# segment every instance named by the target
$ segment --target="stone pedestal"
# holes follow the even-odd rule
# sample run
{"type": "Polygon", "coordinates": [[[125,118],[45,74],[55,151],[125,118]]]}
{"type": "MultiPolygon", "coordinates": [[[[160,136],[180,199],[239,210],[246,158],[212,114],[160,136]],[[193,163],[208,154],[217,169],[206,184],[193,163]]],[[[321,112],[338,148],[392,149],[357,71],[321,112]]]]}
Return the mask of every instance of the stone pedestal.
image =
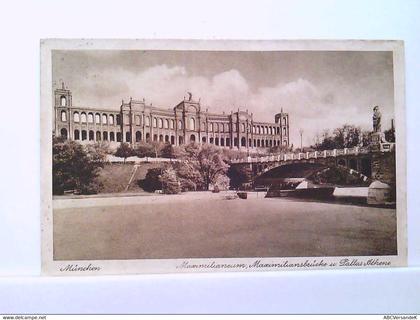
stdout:
{"type": "Polygon", "coordinates": [[[384,204],[390,201],[391,199],[391,187],[387,184],[383,183],[379,181],[374,181],[369,185],[368,192],[367,203],[370,204],[384,204]]]}

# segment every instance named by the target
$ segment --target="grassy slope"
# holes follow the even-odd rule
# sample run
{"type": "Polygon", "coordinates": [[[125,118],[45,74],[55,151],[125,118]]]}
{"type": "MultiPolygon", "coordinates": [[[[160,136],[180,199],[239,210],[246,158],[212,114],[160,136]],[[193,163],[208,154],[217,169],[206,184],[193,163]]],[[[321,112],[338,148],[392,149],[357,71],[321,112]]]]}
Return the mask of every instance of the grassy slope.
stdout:
{"type": "MultiPolygon", "coordinates": [[[[133,164],[128,163],[126,164],[108,164],[100,171],[99,179],[102,183],[103,187],[100,193],[119,193],[124,191],[131,176],[134,166],[133,164]]],[[[139,192],[144,191],[137,185],[137,180],[145,179],[144,178],[147,172],[151,168],[161,166],[161,164],[149,163],[144,163],[139,166],[136,173],[135,177],[132,182],[129,188],[129,192],[139,192]]]]}

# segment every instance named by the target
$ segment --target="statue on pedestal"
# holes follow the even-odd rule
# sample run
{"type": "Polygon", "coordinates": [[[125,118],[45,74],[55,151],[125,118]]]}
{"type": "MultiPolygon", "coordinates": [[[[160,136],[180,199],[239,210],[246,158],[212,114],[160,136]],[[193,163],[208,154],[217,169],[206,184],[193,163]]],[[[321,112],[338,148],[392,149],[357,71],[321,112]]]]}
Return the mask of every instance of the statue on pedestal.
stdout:
{"type": "Polygon", "coordinates": [[[373,132],[381,132],[381,114],[378,106],[375,106],[373,109],[373,132]]]}

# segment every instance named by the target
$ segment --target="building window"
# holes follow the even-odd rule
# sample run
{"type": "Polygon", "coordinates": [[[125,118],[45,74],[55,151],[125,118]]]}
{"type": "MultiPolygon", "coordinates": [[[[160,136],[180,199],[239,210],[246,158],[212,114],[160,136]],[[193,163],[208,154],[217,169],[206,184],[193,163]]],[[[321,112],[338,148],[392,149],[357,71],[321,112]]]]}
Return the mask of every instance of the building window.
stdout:
{"type": "Polygon", "coordinates": [[[126,142],[131,142],[131,136],[130,132],[126,132],[125,137],[126,142]]]}
{"type": "Polygon", "coordinates": [[[90,130],[89,133],[89,140],[92,141],[94,140],[94,131],[90,130]]]}
{"type": "Polygon", "coordinates": [[[182,122],[180,119],[178,122],[178,129],[182,129],[182,122]]]}
{"type": "Polygon", "coordinates": [[[224,146],[224,142],[225,142],[224,138],[220,138],[220,145],[223,146],[224,146]]]}
{"type": "Polygon", "coordinates": [[[96,133],[96,141],[100,141],[101,139],[101,133],[102,132],[98,131],[96,133]]]}
{"type": "Polygon", "coordinates": [[[190,130],[195,130],[195,120],[196,119],[192,118],[190,120],[190,130]]]}
{"type": "Polygon", "coordinates": [[[104,131],[103,134],[103,141],[108,141],[108,132],[104,131]]]}
{"type": "Polygon", "coordinates": [[[287,125],[287,118],[285,117],[283,117],[283,124],[286,125],[287,125]]]}
{"type": "Polygon", "coordinates": [[[107,116],[108,115],[104,114],[102,116],[102,122],[103,124],[107,124],[108,120],[107,122],[108,118],[107,120],[107,116]]]}
{"type": "Polygon", "coordinates": [[[226,138],[226,146],[229,147],[230,145],[230,138],[226,138]]]}
{"type": "Polygon", "coordinates": [[[124,122],[125,124],[129,124],[130,123],[130,119],[128,114],[124,114],[124,122]]]}
{"type": "Polygon", "coordinates": [[[83,142],[85,140],[87,140],[87,131],[86,130],[82,130],[82,138],[83,142]]]}
{"type": "Polygon", "coordinates": [[[246,141],[245,137],[242,137],[241,140],[241,146],[244,147],[246,146],[246,141]]]}
{"type": "Polygon", "coordinates": [[[61,111],[61,120],[62,122],[66,122],[67,120],[67,112],[65,111],[61,111]]]}
{"type": "Polygon", "coordinates": [[[167,119],[165,119],[164,123],[164,127],[165,129],[169,128],[169,120],[167,119]]]}
{"type": "Polygon", "coordinates": [[[146,141],[149,142],[150,142],[150,134],[148,133],[146,133],[146,141]]]}
{"type": "Polygon", "coordinates": [[[115,136],[114,132],[110,132],[110,141],[115,141],[115,136]]]}
{"type": "Polygon", "coordinates": [[[60,132],[61,137],[65,139],[66,141],[68,137],[67,136],[67,130],[66,128],[62,128],[60,132]]]}
{"type": "Polygon", "coordinates": [[[219,139],[217,136],[215,139],[215,145],[218,146],[219,144],[219,139]]]}
{"type": "Polygon", "coordinates": [[[66,97],[65,96],[61,96],[60,101],[60,103],[62,107],[66,107],[66,97]]]}
{"type": "Polygon", "coordinates": [[[114,115],[110,115],[109,118],[109,124],[112,125],[114,124],[114,115]]]}
{"type": "Polygon", "coordinates": [[[160,117],[158,121],[159,124],[159,128],[163,128],[163,121],[160,117]]]}
{"type": "Polygon", "coordinates": [[[77,130],[74,130],[74,139],[76,140],[80,140],[80,134],[79,130],[75,129],[77,130]]]}
{"type": "Polygon", "coordinates": [[[169,143],[169,136],[167,135],[165,135],[165,142],[168,143],[169,143]]]}
{"type": "Polygon", "coordinates": [[[213,132],[213,123],[210,123],[209,126],[209,131],[213,132]]]}
{"type": "Polygon", "coordinates": [[[141,124],[141,119],[139,115],[136,115],[135,118],[135,124],[138,126],[142,125],[141,124]]]}
{"type": "Polygon", "coordinates": [[[279,130],[281,129],[278,127],[277,128],[277,134],[281,133],[280,132],[279,130]]]}
{"type": "Polygon", "coordinates": [[[173,129],[174,129],[174,122],[173,118],[170,122],[170,128],[173,129]]]}
{"type": "Polygon", "coordinates": [[[96,124],[100,124],[100,114],[96,113],[95,116],[95,122],[96,124]]]}
{"type": "Polygon", "coordinates": [[[145,118],[145,124],[146,126],[150,126],[150,118],[151,117],[147,116],[145,118]]]}
{"type": "Polygon", "coordinates": [[[171,136],[170,138],[172,146],[173,145],[175,144],[175,136],[171,136]]]}
{"type": "Polygon", "coordinates": [[[121,125],[121,115],[119,114],[117,115],[116,116],[116,123],[117,125],[121,125]]]}
{"type": "Polygon", "coordinates": [[[87,122],[87,118],[86,113],[82,112],[81,115],[81,121],[82,123],[86,123],[87,122]]]}
{"type": "Polygon", "coordinates": [[[286,135],[286,128],[283,128],[283,135],[286,135]]]}
{"type": "Polygon", "coordinates": [[[155,127],[156,129],[157,125],[157,118],[153,118],[153,127],[155,127]]]}
{"type": "Polygon", "coordinates": [[[244,123],[242,123],[242,124],[242,131],[244,134],[246,127],[244,123]]]}
{"type": "Polygon", "coordinates": [[[136,133],[136,142],[140,142],[141,140],[141,133],[142,132],[138,131],[136,133]]]}
{"type": "Polygon", "coordinates": [[[73,119],[74,122],[79,122],[80,121],[79,114],[78,112],[74,112],[73,119]]]}
{"type": "Polygon", "coordinates": [[[93,114],[92,113],[88,113],[88,123],[93,123],[93,114]]]}
{"type": "Polygon", "coordinates": [[[121,132],[117,132],[116,136],[117,138],[117,142],[122,142],[122,136],[121,132]]]}
{"type": "Polygon", "coordinates": [[[153,141],[158,141],[158,136],[159,135],[155,134],[153,136],[153,141]]]}

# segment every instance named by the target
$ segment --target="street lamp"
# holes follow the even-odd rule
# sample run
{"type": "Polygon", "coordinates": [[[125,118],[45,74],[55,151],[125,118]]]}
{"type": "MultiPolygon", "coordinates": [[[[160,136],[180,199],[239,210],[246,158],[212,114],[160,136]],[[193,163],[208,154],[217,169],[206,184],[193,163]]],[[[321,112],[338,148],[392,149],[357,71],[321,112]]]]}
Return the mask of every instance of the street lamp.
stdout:
{"type": "Polygon", "coordinates": [[[302,149],[302,143],[303,129],[299,129],[300,136],[300,140],[301,144],[300,142],[300,148],[301,152],[303,152],[302,149]]]}

